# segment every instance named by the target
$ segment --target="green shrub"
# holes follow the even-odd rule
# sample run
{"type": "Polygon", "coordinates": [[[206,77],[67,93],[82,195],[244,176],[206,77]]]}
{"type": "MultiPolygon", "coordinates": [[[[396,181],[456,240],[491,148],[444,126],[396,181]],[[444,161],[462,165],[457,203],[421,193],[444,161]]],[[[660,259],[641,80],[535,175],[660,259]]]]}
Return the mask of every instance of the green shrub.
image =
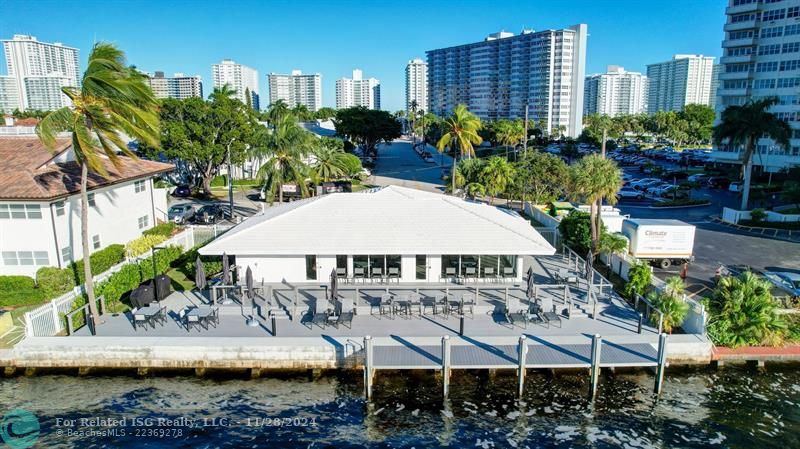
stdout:
{"type": "Polygon", "coordinates": [[[632,299],[637,295],[644,295],[650,285],[652,278],[652,272],[649,266],[643,262],[639,262],[629,268],[628,277],[629,279],[624,288],[623,292],[628,299],[632,299]]]}
{"type": "Polygon", "coordinates": [[[178,227],[178,225],[173,222],[165,222],[157,225],[150,229],[143,231],[143,235],[147,236],[154,235],[164,236],[169,237],[173,235],[178,227]]]}
{"type": "MultiPolygon", "coordinates": [[[[174,266],[188,278],[190,279],[194,279],[195,273],[195,262],[197,258],[199,246],[181,255],[179,259],[175,261],[174,266]]],[[[222,262],[220,257],[216,256],[200,256],[207,278],[209,278],[215,274],[222,271],[222,262]]]]}
{"type": "Polygon", "coordinates": [[[755,223],[759,223],[763,222],[766,218],[767,214],[764,209],[758,208],[751,210],[751,220],[755,223]]]}
{"type": "MultiPolygon", "coordinates": [[[[572,210],[569,214],[563,217],[559,225],[559,230],[564,242],[571,248],[580,254],[586,254],[589,250],[591,246],[591,226],[589,213],[576,210],[572,210]]],[[[601,231],[601,235],[606,232],[603,224],[601,231]]]]}
{"type": "Polygon", "coordinates": [[[98,296],[103,294],[108,302],[119,301],[122,296],[136,288],[141,283],[142,279],[139,264],[129,264],[124,266],[117,272],[113,274],[97,288],[98,296]]]}
{"type": "Polygon", "coordinates": [[[44,292],[40,289],[35,287],[35,282],[33,278],[26,276],[0,276],[0,307],[10,306],[29,305],[40,303],[45,300],[44,292]]]}
{"type": "Polygon", "coordinates": [[[167,239],[167,237],[163,235],[144,235],[126,244],[126,248],[131,256],[137,256],[145,253],[151,250],[152,247],[161,243],[167,239]]]}
{"type": "Polygon", "coordinates": [[[771,221],[755,222],[752,220],[740,220],[737,224],[742,226],[766,228],[775,229],[796,230],[800,230],[800,221],[790,222],[773,222],[771,221]]]}
{"type": "Polygon", "coordinates": [[[670,207],[683,206],[702,205],[711,204],[709,200],[703,199],[680,199],[659,201],[653,204],[653,207],[670,207]]]}
{"type": "Polygon", "coordinates": [[[15,290],[30,289],[34,288],[36,284],[34,279],[28,276],[18,275],[11,275],[7,276],[0,276],[0,290],[15,290]]]}
{"type": "Polygon", "coordinates": [[[52,298],[57,297],[71,290],[75,285],[74,277],[70,269],[61,269],[54,267],[41,267],[36,274],[37,287],[42,290],[46,296],[52,298]]]}
{"type": "MultiPolygon", "coordinates": [[[[91,269],[93,275],[97,275],[106,271],[112,267],[122,262],[125,258],[125,249],[124,245],[118,244],[113,244],[95,252],[90,255],[91,269]]],[[[67,270],[72,273],[74,285],[80,285],[84,283],[85,279],[84,272],[83,259],[70,264],[67,270]]]]}

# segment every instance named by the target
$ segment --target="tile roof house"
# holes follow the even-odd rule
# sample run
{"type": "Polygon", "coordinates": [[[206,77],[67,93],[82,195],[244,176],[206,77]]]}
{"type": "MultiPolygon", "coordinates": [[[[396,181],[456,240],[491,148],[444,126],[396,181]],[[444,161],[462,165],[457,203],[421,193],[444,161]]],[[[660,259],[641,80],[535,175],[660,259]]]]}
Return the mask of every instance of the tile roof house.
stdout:
{"type": "MultiPolygon", "coordinates": [[[[70,139],[58,139],[54,149],[48,149],[34,135],[19,136],[0,136],[0,274],[19,274],[32,275],[42,266],[66,266],[69,262],[83,257],[80,240],[80,165],[74,160],[70,139]]],[[[104,160],[108,176],[90,174],[87,184],[90,198],[89,233],[93,251],[114,243],[126,243],[156,224],[156,217],[162,217],[166,208],[165,192],[154,192],[152,178],[175,168],[170,164],[121,157],[116,166],[109,160],[104,160]]]]}

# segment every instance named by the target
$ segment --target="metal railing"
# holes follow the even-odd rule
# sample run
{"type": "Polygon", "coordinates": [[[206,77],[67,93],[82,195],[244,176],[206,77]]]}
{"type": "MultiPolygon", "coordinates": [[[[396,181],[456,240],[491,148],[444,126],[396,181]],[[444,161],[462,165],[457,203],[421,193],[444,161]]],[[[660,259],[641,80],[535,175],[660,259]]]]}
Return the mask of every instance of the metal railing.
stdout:
{"type": "MultiPolygon", "coordinates": [[[[70,312],[65,315],[67,326],[67,335],[73,335],[75,331],[90,323],[89,316],[90,318],[89,304],[87,303],[81,307],[70,312]],[[82,319],[76,321],[76,316],[78,316],[82,319]]],[[[107,309],[104,295],[96,299],[99,304],[99,312],[101,316],[105,314],[107,309]]],[[[94,330],[92,330],[92,334],[94,334],[94,330]]]]}
{"type": "Polygon", "coordinates": [[[657,328],[659,334],[663,331],[664,313],[660,310],[644,297],[636,294],[634,302],[634,309],[638,312],[642,314],[643,318],[652,321],[651,317],[655,314],[657,317],[657,328]]]}

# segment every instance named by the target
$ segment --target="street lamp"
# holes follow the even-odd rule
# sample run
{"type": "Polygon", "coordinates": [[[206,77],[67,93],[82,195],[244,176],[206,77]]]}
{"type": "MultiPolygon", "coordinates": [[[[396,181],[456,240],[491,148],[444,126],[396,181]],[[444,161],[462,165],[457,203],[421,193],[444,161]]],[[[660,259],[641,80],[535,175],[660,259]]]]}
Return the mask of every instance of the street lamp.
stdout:
{"type": "Polygon", "coordinates": [[[227,146],[227,160],[228,182],[229,206],[230,219],[233,223],[234,213],[233,187],[233,176],[232,171],[231,160],[230,147],[237,138],[233,137],[227,146]]]}

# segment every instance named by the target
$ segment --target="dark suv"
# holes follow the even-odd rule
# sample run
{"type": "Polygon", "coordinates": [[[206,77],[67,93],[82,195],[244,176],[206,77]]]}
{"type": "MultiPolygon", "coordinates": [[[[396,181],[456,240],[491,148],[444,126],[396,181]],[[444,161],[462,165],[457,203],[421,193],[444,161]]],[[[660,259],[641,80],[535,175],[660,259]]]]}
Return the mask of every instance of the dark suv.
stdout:
{"type": "Polygon", "coordinates": [[[711,188],[719,188],[726,189],[731,185],[731,180],[725,177],[711,177],[708,181],[708,186],[711,188]]]}

